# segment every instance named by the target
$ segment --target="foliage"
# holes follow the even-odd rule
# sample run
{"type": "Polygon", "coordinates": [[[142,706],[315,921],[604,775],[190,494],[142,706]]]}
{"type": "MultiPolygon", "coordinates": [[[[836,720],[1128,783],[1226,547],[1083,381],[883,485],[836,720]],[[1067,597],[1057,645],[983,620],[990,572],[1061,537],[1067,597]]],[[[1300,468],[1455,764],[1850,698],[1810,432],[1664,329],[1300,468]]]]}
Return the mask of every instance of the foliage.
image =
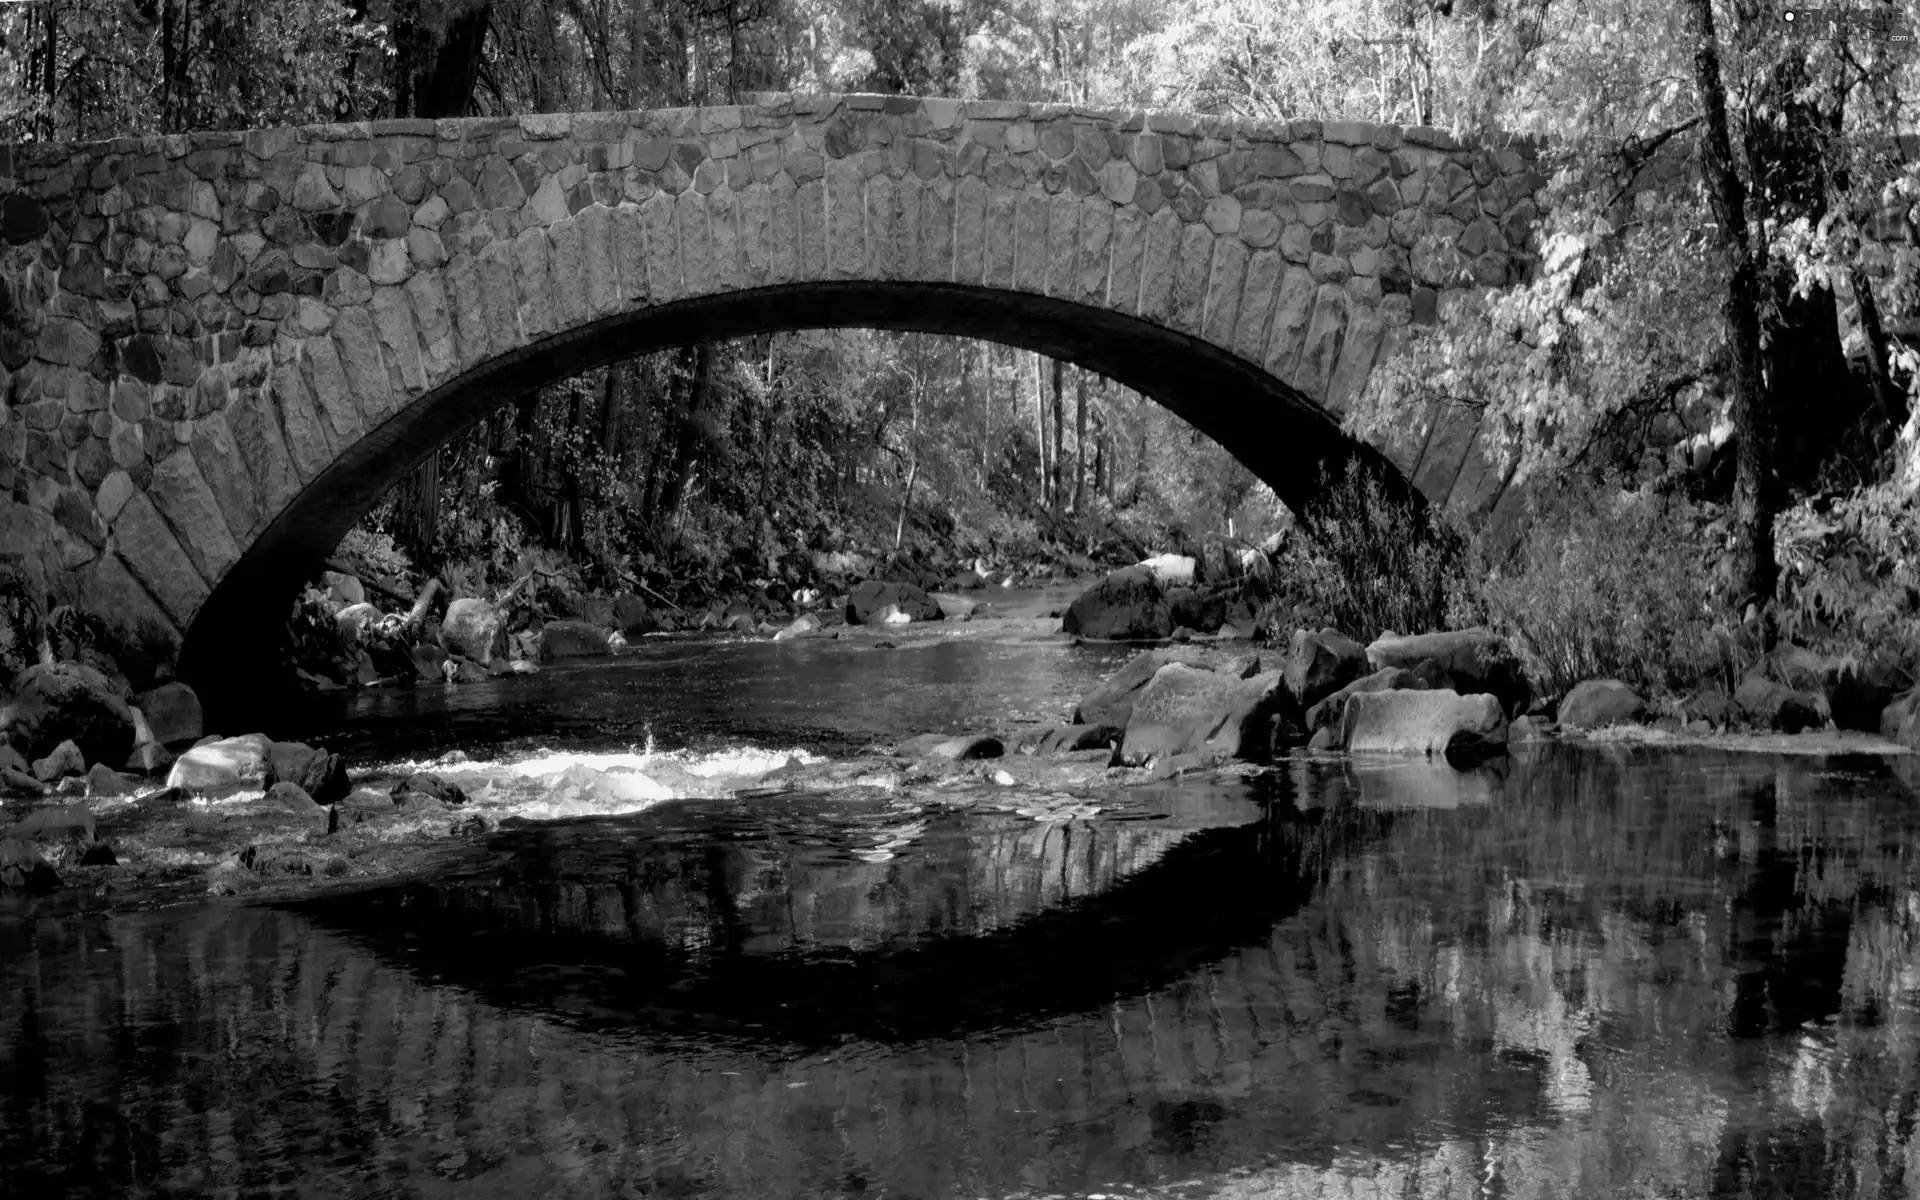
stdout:
{"type": "Polygon", "coordinates": [[[1355,464],[1341,477],[1326,482],[1318,508],[1302,526],[1306,537],[1287,542],[1276,565],[1280,576],[1298,590],[1319,619],[1364,642],[1390,631],[1406,635],[1447,628],[1470,604],[1465,573],[1465,538],[1439,514],[1395,500],[1386,494],[1378,478],[1355,464]]]}
{"type": "Polygon", "coordinates": [[[1526,538],[1511,561],[1485,565],[1477,593],[1491,624],[1516,646],[1538,695],[1561,696],[1583,679],[1620,678],[1645,695],[1657,696],[1683,689],[1714,673],[1737,673],[1729,662],[1734,632],[1714,600],[1711,541],[1702,512],[1678,496],[1601,486],[1572,488],[1532,507],[1526,538]]]}
{"type": "Polygon", "coordinates": [[[413,565],[409,557],[385,531],[357,525],[347,533],[336,549],[336,557],[362,571],[378,577],[397,580],[406,578],[412,573],[413,565]]]}
{"type": "Polygon", "coordinates": [[[1866,663],[1876,648],[1893,648],[1904,657],[1920,640],[1920,517],[1912,494],[1895,484],[1882,484],[1831,497],[1806,500],[1781,515],[1776,546],[1783,573],[1777,602],[1780,631],[1793,642],[1854,663],[1866,663]]]}

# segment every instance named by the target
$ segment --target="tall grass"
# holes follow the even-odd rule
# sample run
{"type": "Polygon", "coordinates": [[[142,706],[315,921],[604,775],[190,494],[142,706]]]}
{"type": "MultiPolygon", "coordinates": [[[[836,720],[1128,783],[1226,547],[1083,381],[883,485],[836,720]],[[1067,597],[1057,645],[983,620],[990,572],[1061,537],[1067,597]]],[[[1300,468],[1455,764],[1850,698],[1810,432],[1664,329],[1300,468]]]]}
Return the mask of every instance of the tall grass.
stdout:
{"type": "Polygon", "coordinates": [[[1377,477],[1352,463],[1344,474],[1327,482],[1314,512],[1301,524],[1306,537],[1290,544],[1278,565],[1281,573],[1321,619],[1366,642],[1386,631],[1409,634],[1447,628],[1466,585],[1467,541],[1442,514],[1396,501],[1386,493],[1377,477]]]}
{"type": "Polygon", "coordinates": [[[1510,562],[1481,570],[1476,595],[1492,626],[1510,638],[1539,694],[1560,696],[1581,680],[1616,677],[1650,698],[1678,692],[1707,677],[1726,675],[1742,639],[1716,598],[1713,564],[1718,555],[1699,513],[1680,497],[1595,488],[1565,492],[1549,506],[1535,506],[1521,545],[1510,562]]]}

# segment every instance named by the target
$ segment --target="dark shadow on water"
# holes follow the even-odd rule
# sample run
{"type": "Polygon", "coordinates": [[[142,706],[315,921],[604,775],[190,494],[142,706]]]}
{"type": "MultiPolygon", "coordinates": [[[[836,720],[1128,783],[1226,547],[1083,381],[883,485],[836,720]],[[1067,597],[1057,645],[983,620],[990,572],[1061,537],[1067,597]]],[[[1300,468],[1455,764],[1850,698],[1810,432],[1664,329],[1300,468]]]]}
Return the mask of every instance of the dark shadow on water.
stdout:
{"type": "Polygon", "coordinates": [[[636,834],[633,821],[583,821],[501,832],[489,844],[498,862],[455,878],[293,905],[306,918],[434,979],[466,988],[494,1003],[542,1011],[587,1028],[744,1038],[803,1050],[858,1039],[891,1044],[969,1035],[1080,1012],[1161,987],[1270,935],[1273,926],[1309,901],[1327,861],[1378,834],[1390,821],[1379,813],[1302,814],[1285,801],[1251,804],[1241,823],[1187,833],[1147,864],[1098,890],[1017,912],[1047,871],[1072,869],[1073,860],[1126,857],[1122,839],[1152,823],[1073,822],[1038,831],[1063,847],[1059,860],[980,836],[983,825],[1035,832],[1025,819],[936,815],[923,837],[925,852],[877,869],[832,852],[806,853],[807,828],[751,820],[715,821],[715,806],[679,810],[681,826],[636,834]],[[792,910],[845,887],[845,875],[868,890],[863,937],[814,944],[791,924],[792,910]],[[965,895],[959,919],[940,899],[985,872],[996,857],[998,888],[965,895]]]}

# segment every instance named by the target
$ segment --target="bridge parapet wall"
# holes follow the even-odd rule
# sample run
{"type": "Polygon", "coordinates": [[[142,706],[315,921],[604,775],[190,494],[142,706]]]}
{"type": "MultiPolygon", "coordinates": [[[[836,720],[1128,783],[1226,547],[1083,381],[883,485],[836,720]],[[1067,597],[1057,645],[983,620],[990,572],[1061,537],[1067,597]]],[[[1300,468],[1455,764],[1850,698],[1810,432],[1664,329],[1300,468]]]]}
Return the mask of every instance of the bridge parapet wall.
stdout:
{"type": "MultiPolygon", "coordinates": [[[[1542,180],[1530,145],[1461,145],[1440,131],[1337,122],[1246,124],[1173,114],[1094,111],[1064,106],[857,95],[767,97],[740,107],[311,126],[68,145],[0,145],[0,556],[24,566],[51,596],[148,617],[178,635],[267,526],[340,457],[411,404],[479,366],[607,316],[685,299],[816,281],[929,282],[1044,296],[1150,323],[1238,356],[1335,417],[1411,324],[1432,320],[1447,290],[1507,284],[1528,270],[1542,180]]],[[[1472,429],[1412,439],[1419,454],[1397,464],[1435,498],[1489,503],[1502,481],[1471,453],[1472,429]]]]}

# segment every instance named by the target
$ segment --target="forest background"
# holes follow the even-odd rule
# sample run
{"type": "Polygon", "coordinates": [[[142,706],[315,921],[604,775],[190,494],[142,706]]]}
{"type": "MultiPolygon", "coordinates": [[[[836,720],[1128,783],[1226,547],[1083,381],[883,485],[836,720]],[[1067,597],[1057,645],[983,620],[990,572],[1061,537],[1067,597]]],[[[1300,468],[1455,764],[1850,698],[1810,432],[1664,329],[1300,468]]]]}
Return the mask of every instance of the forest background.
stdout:
{"type": "Polygon", "coordinates": [[[1508,631],[1548,692],[1598,674],[1677,694],[1706,675],[1739,673],[1780,639],[1910,684],[1920,641],[1920,429],[1915,420],[1920,187],[1909,145],[1919,71],[1913,2],[1827,9],[1813,22],[1751,0],[528,0],[44,0],[0,9],[0,140],[72,140],[281,123],[726,104],[766,91],[876,91],[1279,118],[1349,118],[1546,139],[1552,175],[1529,282],[1456,305],[1374,381],[1347,420],[1358,437],[1400,437],[1409,414],[1472,408],[1527,505],[1503,524],[1473,512],[1410,520],[1362,481],[1344,481],[1300,526],[1232,456],[1152,402],[1078,368],[988,343],[859,329],[776,334],[644,355],[520,397],[433,454],[366,517],[344,548],[388,576],[439,574],[495,587],[539,560],[579,589],[643,589],[693,605],[735,586],[777,591],[810,583],[820,555],[851,552],[938,576],[969,567],[1018,573],[1173,548],[1219,562],[1222,549],[1264,544],[1283,584],[1271,620],[1328,619],[1357,635],[1484,621],[1508,631]],[[1651,186],[1648,165],[1678,155],[1694,163],[1684,186],[1651,186]]]}

